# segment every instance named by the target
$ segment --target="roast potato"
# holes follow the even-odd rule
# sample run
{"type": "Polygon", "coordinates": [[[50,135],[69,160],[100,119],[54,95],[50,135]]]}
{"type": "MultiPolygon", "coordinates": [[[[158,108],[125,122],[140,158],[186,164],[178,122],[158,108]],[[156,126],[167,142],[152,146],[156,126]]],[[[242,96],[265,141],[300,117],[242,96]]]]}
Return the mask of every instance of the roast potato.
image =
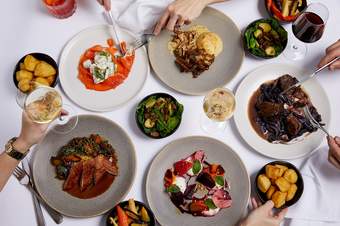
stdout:
{"type": "Polygon", "coordinates": [[[26,70],[31,71],[33,72],[35,69],[37,65],[40,61],[36,59],[36,58],[31,55],[27,55],[24,60],[24,66],[26,70]]]}
{"type": "Polygon", "coordinates": [[[46,79],[51,87],[51,85],[52,85],[55,80],[55,76],[54,75],[46,77],[46,79]]]}
{"type": "Polygon", "coordinates": [[[271,183],[268,177],[265,176],[267,175],[262,174],[260,176],[259,174],[257,181],[257,185],[261,192],[265,193],[270,188],[271,184],[271,183]]]}
{"type": "Polygon", "coordinates": [[[40,77],[45,77],[54,76],[56,73],[56,71],[54,67],[44,61],[41,61],[36,67],[34,71],[34,75],[40,77]]]}
{"type": "Polygon", "coordinates": [[[271,179],[278,179],[276,178],[280,177],[280,172],[281,172],[280,168],[276,167],[272,165],[268,165],[265,167],[266,175],[267,177],[271,179]]]}
{"type": "Polygon", "coordinates": [[[23,92],[28,92],[30,90],[31,86],[30,84],[31,80],[27,79],[21,79],[18,83],[18,88],[23,92]]]}
{"type": "Polygon", "coordinates": [[[283,206],[285,203],[286,198],[287,194],[286,192],[276,191],[272,196],[272,200],[274,203],[275,208],[279,208],[283,206]]]}
{"type": "Polygon", "coordinates": [[[294,172],[296,171],[292,169],[288,169],[284,174],[283,176],[288,182],[292,183],[296,183],[298,179],[298,176],[296,172],[294,172]]]}
{"type": "Polygon", "coordinates": [[[49,83],[47,79],[40,77],[36,77],[34,80],[35,82],[41,85],[49,86],[49,83]]]}
{"type": "Polygon", "coordinates": [[[279,178],[275,181],[276,186],[278,187],[281,192],[287,192],[289,189],[291,185],[285,178],[281,177],[279,178]]]}
{"type": "Polygon", "coordinates": [[[19,83],[19,81],[25,79],[32,80],[33,78],[33,73],[29,71],[25,70],[20,70],[16,72],[16,79],[19,83]]]}
{"type": "Polygon", "coordinates": [[[296,184],[292,184],[289,189],[287,193],[286,201],[289,201],[293,199],[298,188],[296,184]]]}
{"type": "Polygon", "coordinates": [[[267,192],[266,191],[266,196],[268,200],[271,199],[272,196],[276,190],[277,190],[275,186],[271,185],[267,192]]]}

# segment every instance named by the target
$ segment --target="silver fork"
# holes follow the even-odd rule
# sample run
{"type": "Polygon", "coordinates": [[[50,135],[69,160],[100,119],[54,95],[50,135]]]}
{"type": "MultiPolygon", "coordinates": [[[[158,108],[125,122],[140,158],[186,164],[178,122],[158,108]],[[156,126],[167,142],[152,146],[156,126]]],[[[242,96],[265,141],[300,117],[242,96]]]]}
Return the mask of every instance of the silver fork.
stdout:
{"type": "Polygon", "coordinates": [[[135,50],[147,44],[151,39],[151,38],[155,35],[147,33],[149,34],[144,34],[136,39],[132,42],[129,45],[129,47],[133,49],[134,50],[135,50]]]}
{"type": "MultiPolygon", "coordinates": [[[[44,217],[42,211],[41,207],[38,201],[35,197],[33,197],[33,201],[36,214],[37,220],[37,225],[40,226],[44,226],[46,225],[44,217]]],[[[30,183],[29,177],[25,174],[21,168],[17,166],[14,171],[13,174],[18,180],[22,185],[26,185],[27,188],[30,183]]],[[[34,189],[30,189],[28,190],[32,190],[34,189]]]]}
{"type": "Polygon", "coordinates": [[[306,117],[309,121],[313,127],[320,129],[328,136],[330,136],[329,132],[317,121],[315,120],[310,111],[308,106],[305,106],[303,109],[304,113],[306,117]]]}
{"type": "Polygon", "coordinates": [[[19,180],[20,184],[25,185],[30,191],[33,195],[34,197],[33,202],[34,200],[34,205],[37,211],[38,223],[39,226],[43,226],[45,225],[45,221],[40,207],[39,202],[44,206],[46,210],[54,221],[58,224],[60,224],[63,220],[63,216],[58,212],[51,208],[40,196],[35,190],[33,187],[33,184],[29,176],[23,169],[18,166],[14,169],[13,175],[19,180]]]}

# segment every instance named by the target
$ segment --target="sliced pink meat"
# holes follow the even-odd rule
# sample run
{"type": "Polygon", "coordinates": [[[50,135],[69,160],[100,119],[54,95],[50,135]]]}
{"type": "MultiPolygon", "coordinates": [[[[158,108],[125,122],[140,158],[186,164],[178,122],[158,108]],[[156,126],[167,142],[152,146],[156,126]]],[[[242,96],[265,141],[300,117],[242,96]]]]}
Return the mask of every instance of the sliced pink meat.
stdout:
{"type": "Polygon", "coordinates": [[[103,165],[104,157],[105,156],[100,155],[95,158],[95,172],[94,177],[95,183],[98,183],[102,177],[103,177],[106,172],[106,171],[103,165]]]}
{"type": "Polygon", "coordinates": [[[80,183],[80,190],[83,191],[85,190],[92,184],[94,176],[95,166],[95,159],[89,159],[91,160],[82,161],[83,165],[83,169],[81,178],[80,183]]]}
{"type": "Polygon", "coordinates": [[[77,162],[79,163],[75,163],[71,168],[68,176],[66,180],[63,185],[63,189],[65,190],[69,190],[76,186],[79,182],[82,172],[83,165],[82,162],[77,162]]]}
{"type": "Polygon", "coordinates": [[[222,189],[215,189],[213,195],[212,199],[215,205],[219,208],[221,208],[221,209],[230,207],[232,205],[232,201],[230,196],[228,192],[222,189]]]}
{"type": "Polygon", "coordinates": [[[116,176],[118,173],[118,171],[117,167],[112,164],[112,162],[105,158],[104,157],[103,164],[104,169],[105,167],[106,172],[112,175],[116,176]]]}
{"type": "Polygon", "coordinates": [[[198,150],[200,151],[196,151],[193,155],[193,160],[199,160],[201,162],[204,160],[205,154],[203,150],[198,150]]]}

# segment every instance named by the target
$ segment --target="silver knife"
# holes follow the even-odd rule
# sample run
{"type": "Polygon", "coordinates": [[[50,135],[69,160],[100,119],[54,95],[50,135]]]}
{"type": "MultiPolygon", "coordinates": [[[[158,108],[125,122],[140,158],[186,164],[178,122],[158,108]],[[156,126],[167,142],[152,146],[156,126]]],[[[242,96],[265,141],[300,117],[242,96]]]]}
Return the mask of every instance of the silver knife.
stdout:
{"type": "MultiPolygon", "coordinates": [[[[36,215],[37,219],[37,225],[40,226],[45,226],[46,224],[43,213],[42,212],[41,206],[36,196],[32,193],[31,192],[32,196],[33,202],[36,215]]],[[[24,164],[23,162],[28,160],[26,159],[22,161],[22,162],[22,166],[24,170],[24,164]]],[[[31,186],[29,184],[29,182],[27,186],[31,186]]],[[[34,190],[32,189],[34,188],[30,189],[28,190],[34,190]]]]}
{"type": "Polygon", "coordinates": [[[315,77],[315,75],[330,65],[336,61],[340,59],[340,56],[339,56],[335,58],[334,59],[323,66],[321,67],[313,73],[300,80],[299,82],[291,86],[285,90],[280,93],[281,95],[294,88],[299,87],[303,83],[314,77],[315,77]]]}
{"type": "Polygon", "coordinates": [[[122,49],[121,47],[121,43],[117,32],[116,27],[117,26],[114,18],[113,17],[112,12],[110,11],[105,11],[107,15],[110,19],[113,32],[115,37],[116,45],[118,49],[123,55],[125,54],[122,49]]]}
{"type": "MultiPolygon", "coordinates": [[[[22,165],[24,172],[25,170],[28,176],[29,174],[30,180],[29,189],[32,193],[33,197],[33,199],[37,200],[38,202],[39,203],[43,205],[45,209],[49,214],[54,221],[55,223],[59,224],[63,222],[63,215],[62,215],[58,212],[50,207],[40,196],[36,191],[34,187],[34,180],[30,172],[31,172],[31,169],[27,159],[26,158],[22,161],[22,165]]],[[[40,210],[41,212],[41,208],[39,204],[40,210]]]]}

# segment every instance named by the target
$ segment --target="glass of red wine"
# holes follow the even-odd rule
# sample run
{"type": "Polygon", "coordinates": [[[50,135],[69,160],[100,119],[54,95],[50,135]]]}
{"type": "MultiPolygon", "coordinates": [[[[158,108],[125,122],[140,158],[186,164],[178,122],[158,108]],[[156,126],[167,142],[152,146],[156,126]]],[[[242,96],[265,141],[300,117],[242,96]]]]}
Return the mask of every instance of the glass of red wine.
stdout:
{"type": "Polygon", "coordinates": [[[298,42],[295,38],[295,40],[290,39],[288,42],[287,48],[284,54],[288,59],[295,60],[299,60],[303,59],[306,55],[307,51],[307,47],[305,43],[312,43],[318,41],[322,37],[327,20],[328,20],[329,12],[327,8],[324,4],[318,3],[312,3],[307,6],[305,10],[301,12],[301,13],[293,23],[292,28],[294,36],[302,42],[298,42]]]}

